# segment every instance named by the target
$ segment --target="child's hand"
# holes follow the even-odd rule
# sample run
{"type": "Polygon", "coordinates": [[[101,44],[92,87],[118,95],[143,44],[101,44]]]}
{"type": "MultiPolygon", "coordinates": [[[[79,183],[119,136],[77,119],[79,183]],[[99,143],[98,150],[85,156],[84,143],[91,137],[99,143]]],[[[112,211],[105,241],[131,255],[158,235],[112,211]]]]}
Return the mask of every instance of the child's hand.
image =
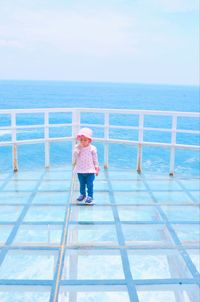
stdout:
{"type": "Polygon", "coordinates": [[[97,177],[98,175],[100,170],[99,167],[95,167],[96,175],[97,177]]]}

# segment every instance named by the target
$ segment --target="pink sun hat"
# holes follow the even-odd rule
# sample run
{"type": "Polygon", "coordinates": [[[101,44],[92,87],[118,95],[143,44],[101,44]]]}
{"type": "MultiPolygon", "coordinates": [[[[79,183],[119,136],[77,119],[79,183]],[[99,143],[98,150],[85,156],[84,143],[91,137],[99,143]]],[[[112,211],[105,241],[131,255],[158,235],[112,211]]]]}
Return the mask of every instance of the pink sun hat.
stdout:
{"type": "Polygon", "coordinates": [[[89,128],[84,128],[80,129],[80,130],[77,135],[77,140],[80,140],[81,136],[83,136],[91,140],[92,142],[92,130],[89,128]]]}

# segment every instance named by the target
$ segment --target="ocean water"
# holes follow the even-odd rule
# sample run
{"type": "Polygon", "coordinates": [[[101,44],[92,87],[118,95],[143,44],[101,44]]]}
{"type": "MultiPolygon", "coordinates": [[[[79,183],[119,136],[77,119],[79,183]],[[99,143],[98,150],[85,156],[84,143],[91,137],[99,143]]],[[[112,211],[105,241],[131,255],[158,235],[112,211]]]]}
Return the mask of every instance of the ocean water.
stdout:
{"type": "MultiPolygon", "coordinates": [[[[78,82],[50,81],[0,81],[0,109],[38,108],[69,107],[108,108],[131,109],[159,110],[182,111],[199,112],[200,106],[199,95],[199,87],[195,86],[158,85],[110,83],[78,82]]],[[[143,170],[150,172],[161,172],[168,173],[169,169],[169,161],[170,153],[168,149],[160,148],[145,147],[143,150],[143,170]]],[[[132,168],[135,169],[136,165],[137,152],[136,147],[121,145],[110,145],[109,152],[109,161],[110,167],[132,168]]],[[[44,148],[43,144],[32,145],[18,146],[18,157],[20,169],[31,169],[44,166],[44,148]]],[[[175,172],[180,174],[189,175],[198,175],[199,171],[199,151],[186,150],[177,150],[176,155],[176,159],[175,172]]],[[[50,149],[51,161],[51,165],[61,166],[71,164],[71,143],[52,143],[50,149]]],[[[11,159],[12,155],[10,147],[0,147],[0,170],[10,170],[12,167],[11,159]]],[[[145,126],[171,128],[171,119],[167,117],[158,117],[149,116],[145,121],[145,126]]],[[[168,133],[160,132],[146,131],[144,134],[145,141],[166,142],[170,142],[171,138],[168,133]]],[[[111,123],[114,125],[127,125],[138,126],[138,118],[120,115],[116,117],[111,115],[111,123]]],[[[43,122],[43,115],[33,115],[20,115],[17,120],[17,125],[40,124],[43,122]]],[[[44,134],[42,129],[37,130],[33,129],[28,130],[24,128],[17,132],[17,139],[42,138],[44,134]]],[[[137,131],[111,129],[110,132],[110,138],[116,138],[137,139],[138,135],[137,131]]],[[[178,123],[178,129],[192,129],[199,130],[199,121],[196,119],[179,118],[178,123]]],[[[186,134],[177,134],[177,143],[199,145],[199,135],[186,134]]],[[[50,123],[60,123],[71,122],[70,114],[50,114],[50,123]]],[[[84,114],[80,122],[97,123],[103,123],[103,115],[84,114]]],[[[70,127],[56,128],[50,130],[50,137],[63,136],[70,135],[71,131],[70,127]]],[[[6,126],[10,125],[10,118],[4,115],[0,115],[0,127],[6,126]]],[[[0,141],[8,141],[10,138],[10,133],[0,129],[0,141]]],[[[95,143],[98,149],[100,164],[103,165],[103,146],[99,143],[95,143]]],[[[98,137],[102,137],[103,133],[99,128],[93,128],[94,136],[98,137]]]]}

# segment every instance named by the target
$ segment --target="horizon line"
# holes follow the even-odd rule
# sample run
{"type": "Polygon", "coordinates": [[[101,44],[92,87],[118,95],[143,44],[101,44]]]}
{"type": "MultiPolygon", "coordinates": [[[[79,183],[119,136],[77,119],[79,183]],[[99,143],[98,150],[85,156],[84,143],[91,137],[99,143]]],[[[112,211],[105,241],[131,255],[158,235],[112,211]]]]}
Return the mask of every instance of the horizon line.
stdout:
{"type": "Polygon", "coordinates": [[[1,79],[0,77],[0,81],[16,81],[21,82],[19,81],[36,82],[60,82],[79,83],[87,83],[106,84],[116,84],[127,85],[125,84],[134,85],[151,85],[170,86],[185,86],[196,87],[200,87],[200,82],[199,84],[179,83],[169,83],[165,82],[161,83],[157,82],[133,82],[129,81],[125,82],[115,81],[103,81],[85,80],[73,80],[55,79],[1,79]]]}

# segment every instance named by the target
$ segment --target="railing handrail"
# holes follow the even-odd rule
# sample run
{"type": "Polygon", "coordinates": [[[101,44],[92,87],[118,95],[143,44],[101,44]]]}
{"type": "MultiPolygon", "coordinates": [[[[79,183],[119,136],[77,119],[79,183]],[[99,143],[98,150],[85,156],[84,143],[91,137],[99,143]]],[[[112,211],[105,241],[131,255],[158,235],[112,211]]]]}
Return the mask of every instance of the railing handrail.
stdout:
{"type": "Polygon", "coordinates": [[[200,150],[199,145],[185,144],[176,144],[176,134],[181,133],[200,134],[200,130],[182,129],[177,129],[177,118],[182,117],[200,118],[200,112],[161,111],[155,110],[112,109],[97,108],[35,108],[31,109],[1,109],[0,114],[10,115],[11,119],[11,126],[0,126],[0,129],[11,131],[12,139],[9,141],[4,141],[0,142],[0,146],[6,146],[13,145],[13,164],[15,172],[18,168],[17,159],[17,145],[24,144],[45,143],[45,166],[48,167],[50,163],[49,147],[49,143],[52,142],[71,141],[75,144],[75,136],[81,126],[99,127],[104,129],[104,138],[98,138],[94,137],[95,141],[104,143],[104,167],[108,167],[108,144],[121,144],[138,145],[137,163],[137,171],[141,172],[142,156],[142,147],[146,146],[163,147],[170,148],[170,175],[173,175],[174,171],[175,157],[175,152],[177,148],[200,150]],[[138,126],[115,125],[110,123],[110,114],[119,114],[138,115],[139,119],[138,126]],[[162,128],[156,127],[150,127],[144,126],[144,117],[153,115],[158,116],[170,116],[172,120],[172,124],[171,127],[162,128]],[[109,129],[129,129],[138,130],[138,141],[123,139],[114,139],[109,137],[109,129]],[[162,131],[171,133],[171,143],[166,143],[151,141],[144,141],[143,139],[144,131],[162,131]],[[17,130],[22,128],[31,129],[44,128],[44,137],[39,139],[17,140],[17,130]],[[31,114],[29,113],[44,114],[44,121],[40,124],[31,124],[17,125],[16,118],[18,114],[31,114]],[[80,120],[81,113],[87,113],[100,113],[104,114],[104,122],[93,124],[81,123],[80,120]],[[72,126],[72,132],[71,136],[50,138],[49,135],[49,129],[52,127],[63,127],[66,126],[72,126]],[[49,113],[72,113],[72,123],[49,123],[49,113]]]}
{"type": "Polygon", "coordinates": [[[174,111],[170,111],[150,110],[120,109],[104,108],[83,108],[79,107],[73,108],[75,107],[69,108],[64,108],[60,107],[62,108],[42,108],[22,109],[0,109],[0,114],[4,114],[9,113],[7,114],[14,113],[18,114],[29,113],[41,113],[48,112],[52,113],[65,112],[79,111],[84,112],[93,112],[104,113],[109,112],[107,113],[126,114],[135,114],[140,115],[138,114],[151,115],[157,115],[170,116],[177,115],[175,116],[196,117],[200,117],[200,113],[198,112],[194,112],[174,111]]]}

